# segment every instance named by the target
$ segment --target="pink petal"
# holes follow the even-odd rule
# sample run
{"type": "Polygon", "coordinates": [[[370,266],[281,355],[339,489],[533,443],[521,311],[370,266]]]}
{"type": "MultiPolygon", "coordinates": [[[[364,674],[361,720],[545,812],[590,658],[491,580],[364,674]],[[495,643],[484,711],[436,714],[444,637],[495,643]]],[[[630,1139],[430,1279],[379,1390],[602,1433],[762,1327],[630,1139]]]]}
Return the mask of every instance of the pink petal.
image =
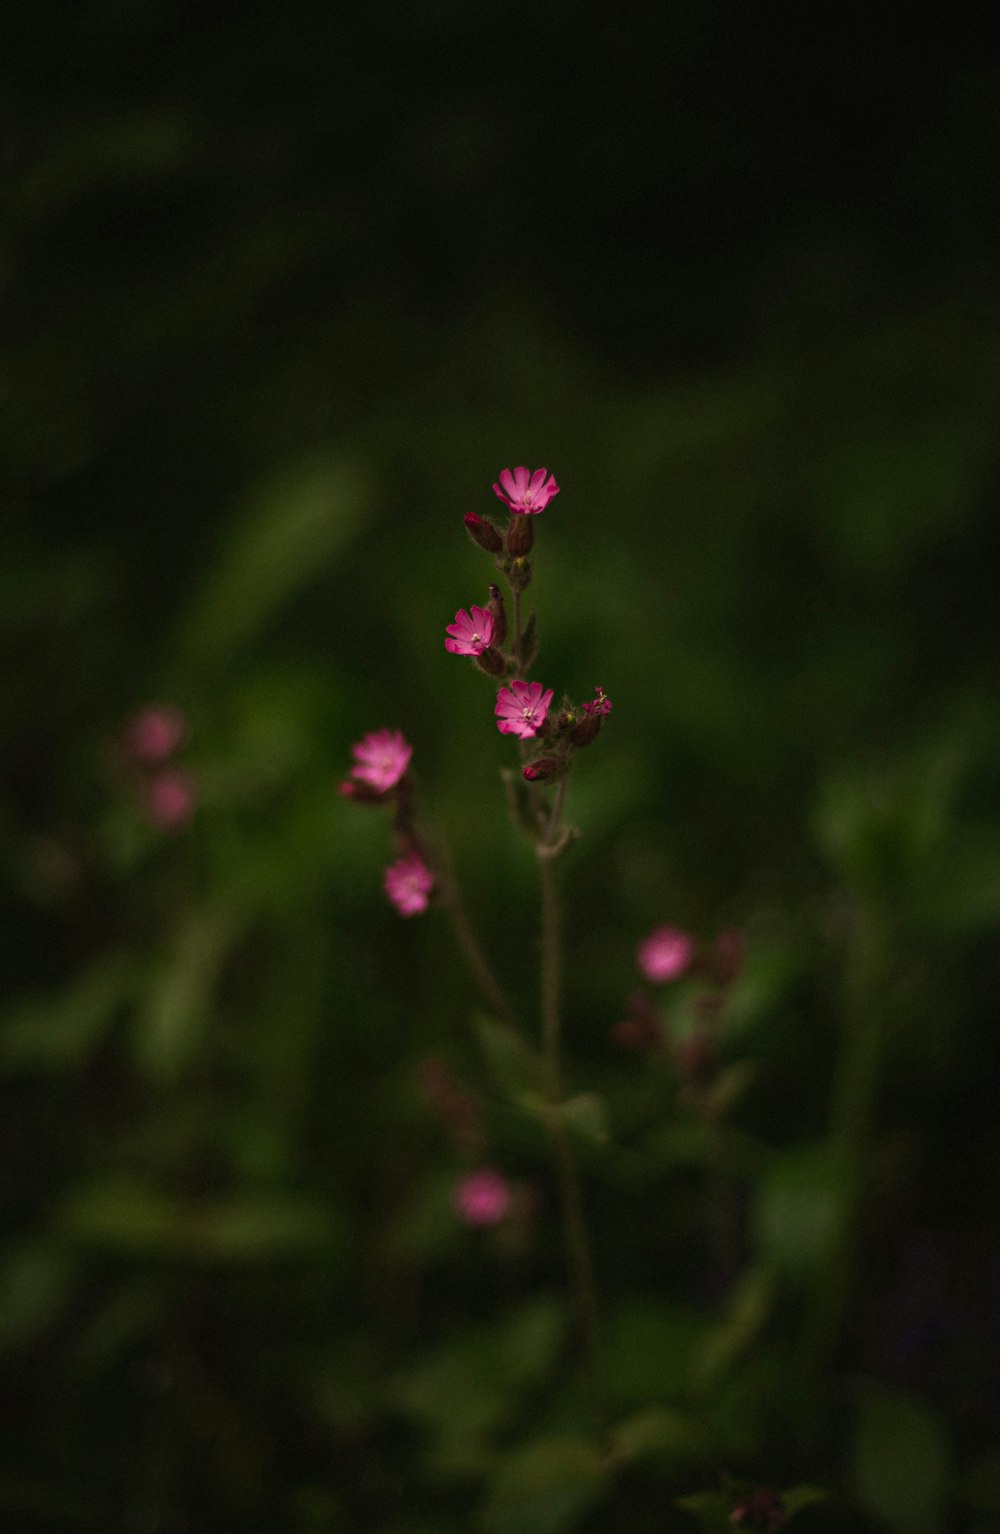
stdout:
{"type": "Polygon", "coordinates": [[[544,467],[535,471],[531,478],[529,488],[533,495],[537,492],[544,482],[547,471],[544,467]]]}
{"type": "MultiPolygon", "coordinates": [[[[519,491],[514,477],[509,469],[505,469],[500,476],[500,482],[509,497],[516,499],[519,495],[519,491]]],[[[524,472],[518,469],[518,473],[524,472]]]]}
{"type": "Polygon", "coordinates": [[[530,478],[529,470],[523,466],[519,466],[514,471],[514,478],[516,489],[516,499],[522,500],[529,484],[530,478]]]}

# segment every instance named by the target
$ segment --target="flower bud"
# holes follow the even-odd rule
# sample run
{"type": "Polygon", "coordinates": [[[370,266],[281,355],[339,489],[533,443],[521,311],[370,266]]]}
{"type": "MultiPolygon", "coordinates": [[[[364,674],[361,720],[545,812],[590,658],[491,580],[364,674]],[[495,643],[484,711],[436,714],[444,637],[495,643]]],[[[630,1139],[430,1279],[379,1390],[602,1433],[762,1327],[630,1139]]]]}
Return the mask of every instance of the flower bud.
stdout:
{"type": "Polygon", "coordinates": [[[771,1489],[762,1488],[752,1492],[737,1504],[730,1515],[730,1524],[751,1531],[764,1531],[769,1534],[781,1528],[786,1520],[786,1510],[781,1497],[771,1489]]]}
{"type": "Polygon", "coordinates": [[[500,588],[495,584],[490,584],[488,589],[489,595],[488,609],[494,619],[493,636],[494,643],[498,646],[502,646],[507,634],[507,622],[503,597],[500,588]]]}
{"type": "Polygon", "coordinates": [[[600,715],[586,715],[575,724],[570,734],[570,740],[575,747],[585,747],[592,743],[600,733],[602,722],[600,715]]]}
{"type": "Polygon", "coordinates": [[[565,768],[565,762],[553,757],[543,757],[524,766],[522,773],[523,778],[529,782],[548,782],[561,775],[565,768]]]}
{"type": "Polygon", "coordinates": [[[500,652],[491,645],[475,658],[475,664],[485,673],[494,677],[504,674],[506,670],[506,662],[500,652]]]}
{"type": "Polygon", "coordinates": [[[521,558],[531,552],[534,540],[534,527],[532,518],[528,516],[513,516],[507,529],[506,542],[506,552],[511,559],[521,558]]]}
{"type": "Polygon", "coordinates": [[[522,557],[517,557],[512,562],[508,575],[512,588],[518,592],[524,591],[531,582],[532,574],[532,568],[527,559],[522,557]]]}
{"type": "Polygon", "coordinates": [[[387,797],[387,792],[379,790],[366,783],[358,781],[345,780],[339,784],[339,795],[353,802],[366,804],[383,803],[387,797]]]}
{"type": "Polygon", "coordinates": [[[469,513],[464,518],[465,527],[473,541],[485,551],[493,555],[499,555],[503,549],[503,541],[499,532],[493,523],[481,518],[473,513],[469,513]]]}

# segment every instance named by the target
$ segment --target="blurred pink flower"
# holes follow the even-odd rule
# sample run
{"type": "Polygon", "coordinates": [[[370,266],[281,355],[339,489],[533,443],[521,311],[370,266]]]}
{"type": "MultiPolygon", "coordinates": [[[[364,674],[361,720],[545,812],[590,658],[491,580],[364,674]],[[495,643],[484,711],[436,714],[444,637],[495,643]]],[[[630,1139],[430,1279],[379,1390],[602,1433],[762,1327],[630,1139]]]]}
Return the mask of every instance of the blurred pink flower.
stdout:
{"type": "Polygon", "coordinates": [[[492,645],[495,622],[493,615],[488,609],[473,604],[471,611],[459,610],[455,616],[455,621],[446,628],[445,648],[450,653],[465,656],[477,656],[492,645]]]}
{"type": "Polygon", "coordinates": [[[159,831],[170,832],[181,830],[189,824],[194,814],[197,802],[197,783],[193,776],[185,770],[177,768],[164,768],[147,782],[144,789],[144,803],[147,816],[151,824],[159,831]]]}
{"type": "Polygon", "coordinates": [[[484,1227],[495,1225],[502,1221],[510,1206],[511,1198],[510,1187],[505,1177],[498,1171],[492,1168],[483,1168],[460,1179],[453,1189],[453,1202],[460,1219],[469,1226],[484,1227]]]}
{"type": "Polygon", "coordinates": [[[596,689],[595,698],[591,701],[585,702],[582,706],[583,712],[592,717],[610,714],[613,705],[599,685],[596,689]]]}
{"type": "Polygon", "coordinates": [[[173,704],[150,705],[134,715],[125,728],[124,737],[126,748],[136,763],[146,766],[160,765],[174,754],[186,738],[188,726],[185,714],[173,704]]]}
{"type": "Polygon", "coordinates": [[[401,732],[386,729],[368,734],[351,749],[356,762],[351,771],[352,777],[382,792],[387,792],[399,782],[408,767],[412,754],[412,748],[405,740],[401,732]]]}
{"type": "Polygon", "coordinates": [[[664,983],[680,976],[690,965],[694,955],[694,943],[691,937],[680,929],[668,925],[656,929],[640,944],[637,955],[639,968],[647,980],[656,983],[664,983]]]}
{"type": "Polygon", "coordinates": [[[386,869],[384,877],[384,890],[402,916],[410,916],[421,913],[426,909],[434,881],[433,875],[421,858],[414,853],[400,859],[386,869]]]}
{"type": "Polygon", "coordinates": [[[553,497],[560,491],[553,475],[546,478],[547,471],[544,467],[531,473],[526,467],[520,466],[512,472],[508,468],[501,472],[499,484],[493,483],[494,493],[508,505],[511,511],[524,515],[533,515],[542,511],[553,497]]]}
{"type": "Polygon", "coordinates": [[[499,732],[525,739],[532,738],[544,723],[553,698],[553,689],[543,691],[541,683],[513,680],[509,687],[500,688],[495,709],[499,732]]]}

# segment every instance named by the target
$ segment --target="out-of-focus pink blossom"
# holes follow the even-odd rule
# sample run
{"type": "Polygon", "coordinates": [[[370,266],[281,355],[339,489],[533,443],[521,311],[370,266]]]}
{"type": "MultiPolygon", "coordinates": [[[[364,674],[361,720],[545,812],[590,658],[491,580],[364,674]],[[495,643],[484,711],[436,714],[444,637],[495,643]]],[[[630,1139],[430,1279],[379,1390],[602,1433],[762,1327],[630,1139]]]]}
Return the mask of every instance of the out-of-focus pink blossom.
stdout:
{"type": "Polygon", "coordinates": [[[351,771],[352,777],[383,793],[394,788],[406,771],[412,755],[412,748],[405,740],[401,732],[388,729],[370,733],[351,749],[356,762],[351,771]]]}
{"type": "Polygon", "coordinates": [[[499,732],[525,739],[532,738],[544,723],[554,695],[552,688],[543,692],[541,683],[513,680],[509,687],[502,687],[499,691],[495,710],[499,732]]]}
{"type": "Polygon", "coordinates": [[[433,875],[421,858],[416,854],[410,854],[400,859],[386,869],[384,877],[384,888],[388,897],[402,916],[410,916],[421,913],[426,909],[434,883],[433,875]]]}
{"type": "Polygon", "coordinates": [[[467,1225],[475,1227],[486,1227],[498,1224],[508,1212],[511,1199],[511,1190],[506,1178],[494,1168],[483,1168],[460,1179],[453,1189],[453,1202],[459,1216],[467,1225]]]}
{"type": "Polygon", "coordinates": [[[496,495],[507,504],[511,511],[523,515],[533,515],[541,512],[559,491],[555,478],[551,475],[546,479],[547,470],[543,467],[531,473],[526,467],[520,466],[512,472],[507,468],[500,474],[499,484],[495,482],[492,487],[496,495]]]}
{"type": "Polygon", "coordinates": [[[786,1521],[786,1513],[784,1504],[780,1496],[770,1489],[763,1488],[754,1491],[733,1508],[729,1520],[734,1526],[766,1531],[771,1534],[783,1527],[786,1521]]]}
{"type": "Polygon", "coordinates": [[[148,706],[134,715],[126,727],[124,734],[125,746],[134,761],[143,766],[156,766],[168,761],[184,742],[188,729],[186,717],[178,707],[170,704],[148,706]]]}
{"type": "Polygon", "coordinates": [[[494,634],[495,621],[491,610],[473,604],[470,611],[460,610],[456,613],[454,622],[446,627],[445,649],[450,653],[465,656],[478,656],[491,646],[494,634]]]}
{"type": "Polygon", "coordinates": [[[613,704],[599,685],[596,689],[595,698],[591,701],[585,702],[582,706],[583,712],[592,717],[597,717],[609,714],[612,710],[613,704]]]}
{"type": "Polygon", "coordinates": [[[144,788],[144,805],[149,822],[159,831],[168,832],[179,831],[188,825],[193,817],[197,803],[197,782],[190,773],[180,768],[164,768],[149,779],[144,788]]]}
{"type": "Polygon", "coordinates": [[[676,978],[685,972],[694,958],[694,942],[688,934],[673,926],[663,926],[656,929],[640,944],[637,957],[640,970],[647,980],[656,983],[664,983],[676,978]]]}

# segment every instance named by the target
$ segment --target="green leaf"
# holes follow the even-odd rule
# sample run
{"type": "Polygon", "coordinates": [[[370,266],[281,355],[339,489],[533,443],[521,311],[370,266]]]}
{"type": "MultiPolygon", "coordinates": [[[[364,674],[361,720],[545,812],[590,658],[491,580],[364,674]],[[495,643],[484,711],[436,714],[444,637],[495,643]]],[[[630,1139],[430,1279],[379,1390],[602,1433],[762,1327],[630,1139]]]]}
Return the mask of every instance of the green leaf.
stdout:
{"type": "Polygon", "coordinates": [[[856,1498],[862,1509],[899,1534],[938,1534],[943,1527],[950,1482],[951,1456],[945,1425],[940,1415],[920,1399],[872,1383],[864,1388],[859,1407],[849,1474],[856,1498]]]}
{"type": "Polygon", "coordinates": [[[732,1534],[732,1525],[730,1521],[731,1504],[728,1498],[720,1492],[699,1492],[675,1499],[675,1505],[693,1515],[697,1520],[704,1534],[732,1534]]]}
{"type": "Polygon", "coordinates": [[[780,1495],[786,1512],[786,1522],[790,1522],[797,1514],[805,1508],[825,1500],[829,1497],[829,1493],[826,1489],[811,1485],[799,1485],[789,1489],[781,1491],[780,1495]]]}
{"type": "Polygon", "coordinates": [[[170,950],[154,972],[135,1022],[135,1052],[138,1064],[147,1074],[165,1082],[175,1080],[194,1057],[210,1022],[215,991],[221,969],[234,935],[232,923],[211,913],[191,912],[179,925],[172,938],[170,950]]]}
{"type": "Polygon", "coordinates": [[[586,1092],[548,1108],[547,1112],[562,1121],[570,1131],[589,1144],[602,1146],[607,1144],[609,1139],[608,1112],[605,1100],[596,1093],[586,1092]]]}
{"type": "Polygon", "coordinates": [[[559,1534],[572,1529],[584,1511],[594,1503],[604,1489],[606,1472],[601,1456],[595,1447],[586,1439],[566,1437],[538,1442],[513,1451],[503,1459],[493,1481],[485,1508],[478,1526],[482,1534],[559,1534]]]}
{"type": "Polygon", "coordinates": [[[795,1147],[774,1157],[764,1174],[757,1191],[755,1221],[758,1239],[767,1257],[771,1259],[780,1273],[798,1282],[807,1278],[824,1256],[836,1225],[844,1189],[844,1173],[842,1163],[832,1147],[824,1143],[795,1147]]]}
{"type": "Polygon", "coordinates": [[[544,1099],[547,1083],[547,1074],[541,1057],[516,1030],[508,1025],[484,1016],[476,1016],[472,1022],[486,1058],[500,1086],[509,1097],[523,1102],[525,1098],[537,1102],[544,1099]]]}
{"type": "Polygon", "coordinates": [[[740,1278],[728,1299],[727,1312],[722,1321],[708,1334],[695,1367],[695,1375],[699,1386],[707,1387],[727,1371],[735,1361],[743,1355],[760,1334],[771,1314],[774,1296],[773,1274],[765,1264],[757,1264],[746,1271],[740,1278]]]}
{"type": "Polygon", "coordinates": [[[708,1441],[704,1427],[694,1415],[684,1410],[660,1407],[641,1410],[623,1421],[613,1432],[613,1455],[616,1460],[628,1462],[639,1459],[660,1457],[668,1459],[673,1463],[699,1458],[706,1452],[708,1441]]]}
{"type": "Polygon", "coordinates": [[[289,467],[255,495],[238,520],[216,570],[196,601],[180,643],[183,665],[216,664],[253,637],[266,621],[302,587],[318,580],[341,548],[353,537],[362,522],[372,493],[359,466],[331,456],[311,456],[289,467]]]}
{"type": "Polygon", "coordinates": [[[32,999],[9,1014],[0,1028],[0,1072],[7,1074],[26,1071],[54,1071],[70,1069],[82,1062],[105,1034],[134,991],[137,968],[129,955],[117,955],[97,961],[63,991],[32,999]]]}

